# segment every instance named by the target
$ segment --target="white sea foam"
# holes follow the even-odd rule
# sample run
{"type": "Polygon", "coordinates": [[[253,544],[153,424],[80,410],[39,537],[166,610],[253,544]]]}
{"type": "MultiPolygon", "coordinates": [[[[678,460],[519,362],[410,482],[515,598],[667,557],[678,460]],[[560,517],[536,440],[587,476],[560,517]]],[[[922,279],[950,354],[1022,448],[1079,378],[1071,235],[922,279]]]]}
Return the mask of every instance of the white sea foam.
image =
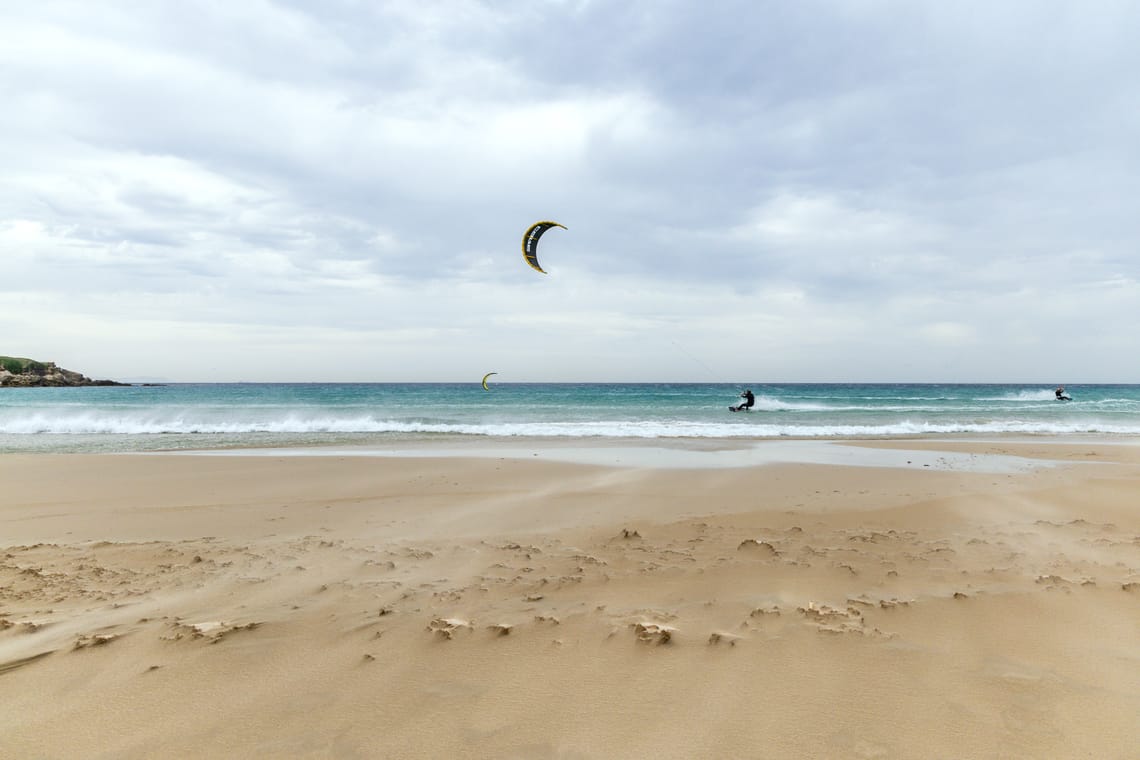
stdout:
{"type": "Polygon", "coordinates": [[[0,435],[108,435],[135,436],[212,434],[216,435],[267,434],[442,434],[511,437],[748,438],[893,436],[955,434],[1025,434],[1056,435],[1094,433],[1118,435],[1140,435],[1140,425],[1090,419],[921,421],[906,420],[865,424],[836,423],[764,422],[756,412],[740,420],[709,422],[682,420],[518,421],[458,422],[384,419],[368,415],[344,416],[307,416],[288,414],[280,417],[224,420],[192,415],[131,415],[86,413],[38,414],[0,418],[0,435]]]}
{"type": "Polygon", "coordinates": [[[1055,390],[1046,388],[1044,389],[1025,389],[992,397],[983,397],[978,400],[984,401],[1004,401],[1027,402],[1056,401],[1055,390]]]}
{"type": "MultiPolygon", "coordinates": [[[[791,402],[767,396],[757,396],[754,409],[758,411],[820,411],[835,410],[837,406],[811,402],[791,402]]],[[[858,407],[847,407],[850,408],[860,408],[858,407]]]]}

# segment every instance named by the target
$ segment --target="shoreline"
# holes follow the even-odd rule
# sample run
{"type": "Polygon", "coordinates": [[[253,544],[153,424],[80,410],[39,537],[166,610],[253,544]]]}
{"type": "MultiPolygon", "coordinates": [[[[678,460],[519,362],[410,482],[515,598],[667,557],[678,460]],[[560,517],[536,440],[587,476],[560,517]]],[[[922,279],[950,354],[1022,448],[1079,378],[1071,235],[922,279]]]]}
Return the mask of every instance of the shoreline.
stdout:
{"type": "Polygon", "coordinates": [[[1051,436],[1046,439],[1021,436],[953,437],[935,435],[922,437],[733,439],[647,439],[625,438],[571,439],[548,437],[412,440],[393,445],[363,444],[294,445],[138,452],[149,455],[169,456],[282,457],[473,458],[537,459],[599,466],[659,469],[735,469],[789,463],[865,467],[970,470],[982,472],[1011,472],[1080,461],[1140,463],[1134,452],[1140,451],[1140,439],[1087,436],[1051,436]]]}
{"type": "MultiPolygon", "coordinates": [[[[487,446],[482,456],[447,455],[429,445],[398,456],[290,453],[204,455],[198,452],[0,456],[0,685],[8,708],[0,714],[0,753],[10,757],[311,756],[679,758],[702,756],[890,757],[1129,756],[1140,738],[1140,512],[1140,446],[1099,441],[923,440],[826,443],[863,458],[861,466],[803,461],[692,468],[557,460],[548,441],[532,441],[514,457],[487,446]],[[883,454],[912,457],[912,466],[867,466],[883,454]],[[916,453],[944,458],[963,466],[917,467],[916,453]],[[1024,467],[996,470],[976,462],[1005,463],[1012,456],[1024,467]]],[[[728,448],[656,446],[649,461],[664,464],[663,450],[695,458],[733,456],[728,448]]],[[[592,449],[605,456],[645,455],[620,441],[592,449]]]]}

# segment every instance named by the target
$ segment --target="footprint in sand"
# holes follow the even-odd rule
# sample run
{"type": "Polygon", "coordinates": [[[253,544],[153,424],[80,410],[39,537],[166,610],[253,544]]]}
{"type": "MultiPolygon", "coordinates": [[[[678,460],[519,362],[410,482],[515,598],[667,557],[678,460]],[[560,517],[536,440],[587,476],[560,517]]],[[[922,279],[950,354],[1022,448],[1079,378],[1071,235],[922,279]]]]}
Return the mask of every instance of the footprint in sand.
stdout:
{"type": "Polygon", "coordinates": [[[678,630],[671,626],[650,622],[638,622],[631,625],[638,641],[649,644],[658,646],[671,643],[678,630]]]}
{"type": "Polygon", "coordinates": [[[780,616],[781,612],[778,606],[771,606],[767,607],[759,607],[752,610],[749,616],[754,618],[771,616],[776,617],[780,616]]]}
{"type": "Polygon", "coordinates": [[[731,633],[719,631],[715,631],[710,634],[708,641],[708,645],[724,645],[730,647],[734,647],[738,642],[743,641],[743,637],[731,633]]]}
{"type": "Polygon", "coordinates": [[[252,622],[245,624],[233,624],[221,621],[209,621],[198,623],[184,623],[176,620],[172,625],[175,631],[175,635],[163,638],[167,640],[181,640],[187,635],[193,639],[203,639],[212,644],[220,642],[233,632],[251,631],[261,626],[261,622],[252,622]]]}
{"type": "Polygon", "coordinates": [[[106,645],[121,637],[119,634],[93,634],[89,635],[82,635],[78,636],[73,646],[73,650],[77,650],[84,649],[106,645]]]}
{"type": "Polygon", "coordinates": [[[771,543],[750,538],[741,542],[737,547],[737,551],[759,558],[771,558],[778,557],[779,553],[771,543]]]}
{"type": "Polygon", "coordinates": [[[435,634],[440,638],[446,640],[451,640],[460,632],[466,632],[470,633],[473,629],[472,622],[458,618],[434,618],[427,627],[427,630],[435,634]]]}

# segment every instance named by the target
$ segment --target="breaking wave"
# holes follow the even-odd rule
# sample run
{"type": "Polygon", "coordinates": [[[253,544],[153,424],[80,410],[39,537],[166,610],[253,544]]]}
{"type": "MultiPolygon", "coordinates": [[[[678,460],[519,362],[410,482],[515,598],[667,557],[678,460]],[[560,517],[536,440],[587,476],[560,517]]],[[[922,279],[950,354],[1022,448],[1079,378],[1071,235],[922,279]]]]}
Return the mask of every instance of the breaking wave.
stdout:
{"type": "Polygon", "coordinates": [[[583,421],[498,421],[470,422],[433,419],[388,419],[370,415],[350,416],[311,416],[287,415],[275,418],[236,420],[214,420],[184,416],[140,416],[80,414],[10,416],[0,421],[0,435],[104,435],[125,436],[278,434],[283,435],[390,434],[443,434],[483,436],[682,438],[738,438],[884,436],[952,434],[1033,434],[1052,435],[1095,433],[1118,435],[1140,435],[1140,424],[1098,420],[902,420],[860,423],[837,421],[833,423],[784,421],[764,423],[755,413],[740,421],[709,422],[678,419],[639,420],[629,419],[583,421]]]}

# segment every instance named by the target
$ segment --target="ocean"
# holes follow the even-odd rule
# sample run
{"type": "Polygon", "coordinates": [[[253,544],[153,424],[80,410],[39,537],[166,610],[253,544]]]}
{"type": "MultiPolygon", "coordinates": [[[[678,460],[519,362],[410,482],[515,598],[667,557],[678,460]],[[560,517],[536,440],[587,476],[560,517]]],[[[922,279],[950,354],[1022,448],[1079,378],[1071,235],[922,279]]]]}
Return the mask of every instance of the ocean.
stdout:
{"type": "Polygon", "coordinates": [[[724,384],[543,384],[492,383],[486,391],[479,383],[353,384],[173,384],[156,386],[0,389],[0,452],[116,452],[281,446],[386,445],[405,440],[494,437],[680,439],[864,438],[978,434],[1140,436],[1140,385],[1092,385],[1067,387],[1073,401],[1056,401],[1051,384],[779,384],[750,386],[757,396],[753,412],[730,413],[742,388],[724,384]]]}

